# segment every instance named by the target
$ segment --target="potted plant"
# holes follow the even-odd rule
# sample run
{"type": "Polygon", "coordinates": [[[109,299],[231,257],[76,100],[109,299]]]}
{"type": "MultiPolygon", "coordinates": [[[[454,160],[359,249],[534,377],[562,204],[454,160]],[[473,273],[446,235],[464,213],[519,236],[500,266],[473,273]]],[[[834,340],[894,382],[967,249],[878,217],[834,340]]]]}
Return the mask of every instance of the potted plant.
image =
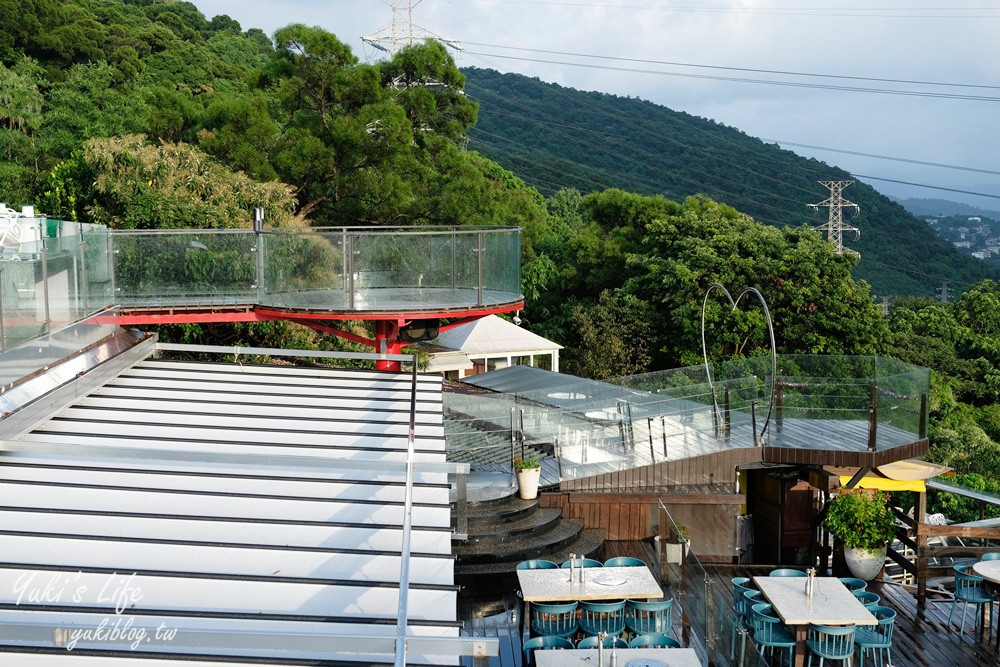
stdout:
{"type": "Polygon", "coordinates": [[[528,500],[537,498],[540,476],[540,460],[535,456],[526,456],[526,457],[514,459],[514,468],[516,472],[520,498],[528,500]]]}
{"type": "Polygon", "coordinates": [[[872,580],[883,567],[888,543],[895,537],[896,521],[889,503],[889,496],[885,492],[854,489],[837,495],[829,503],[824,524],[831,534],[843,543],[845,559],[850,570],[855,577],[866,580],[872,580]]]}
{"type": "Polygon", "coordinates": [[[657,553],[664,557],[667,563],[681,565],[689,549],[689,537],[687,529],[685,525],[681,523],[672,523],[668,529],[665,537],[658,535],[654,538],[655,545],[657,549],[657,553]]]}

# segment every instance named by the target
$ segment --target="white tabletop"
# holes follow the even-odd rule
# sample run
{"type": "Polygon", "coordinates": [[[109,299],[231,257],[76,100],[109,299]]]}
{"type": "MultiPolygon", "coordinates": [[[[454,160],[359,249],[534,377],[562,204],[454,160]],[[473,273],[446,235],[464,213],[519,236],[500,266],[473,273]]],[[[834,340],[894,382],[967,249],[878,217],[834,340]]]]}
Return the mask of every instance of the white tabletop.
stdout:
{"type": "Polygon", "coordinates": [[[1000,583],[1000,560],[993,560],[989,561],[980,561],[973,564],[972,568],[975,574],[982,577],[986,580],[995,583],[1000,583]]]}
{"type": "Polygon", "coordinates": [[[663,590],[647,566],[628,567],[607,567],[575,568],[573,582],[570,582],[570,569],[548,569],[516,570],[523,599],[528,602],[553,601],[644,599],[663,598],[663,590]],[[585,582],[579,581],[582,568],[585,582]]]}
{"type": "Polygon", "coordinates": [[[814,594],[810,597],[806,596],[805,589],[806,577],[781,577],[759,576],[752,579],[786,625],[805,625],[810,624],[833,625],[877,625],[877,620],[838,578],[832,577],[816,577],[814,581],[814,594]]]}
{"type": "MultiPolygon", "coordinates": [[[[655,649],[617,649],[617,667],[627,667],[632,660],[655,660],[663,663],[668,667],[703,667],[694,649],[672,648],[657,648],[655,649]]],[[[564,650],[540,649],[533,652],[537,667],[574,667],[579,666],[598,667],[598,649],[568,649],[564,650]]],[[[609,667],[612,650],[607,648],[604,651],[604,667],[609,667]]]]}

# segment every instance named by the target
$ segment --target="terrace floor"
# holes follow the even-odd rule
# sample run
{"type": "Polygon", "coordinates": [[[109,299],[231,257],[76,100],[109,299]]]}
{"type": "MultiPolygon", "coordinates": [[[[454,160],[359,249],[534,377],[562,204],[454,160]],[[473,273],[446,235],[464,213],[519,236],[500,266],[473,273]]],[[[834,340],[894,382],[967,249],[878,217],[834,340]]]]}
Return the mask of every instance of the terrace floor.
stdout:
{"type": "MultiPolygon", "coordinates": [[[[883,604],[897,610],[893,640],[892,667],[940,667],[950,665],[975,667],[1000,665],[1000,656],[994,644],[979,636],[974,626],[974,608],[969,608],[964,634],[959,633],[960,606],[956,611],[953,624],[949,627],[948,618],[952,605],[952,598],[928,599],[924,610],[918,609],[914,589],[889,581],[873,581],[866,588],[881,596],[883,604]]],[[[716,565],[705,568],[710,574],[725,582],[736,576],[761,575],[770,570],[771,566],[724,566],[716,565]]],[[[993,641],[997,637],[994,630],[993,641]]]]}
{"type": "MultiPolygon", "coordinates": [[[[892,667],[942,667],[946,666],[995,667],[1000,664],[1000,653],[995,645],[978,635],[973,622],[971,608],[964,633],[959,634],[958,617],[962,608],[957,609],[954,623],[949,626],[948,619],[952,604],[950,599],[929,599],[923,611],[918,609],[915,596],[910,589],[892,582],[875,581],[868,588],[879,594],[884,604],[897,610],[892,656],[892,667]]],[[[461,633],[468,636],[499,637],[501,645],[500,657],[491,659],[491,667],[521,667],[520,605],[514,591],[504,600],[497,601],[490,607],[477,609],[471,606],[459,609],[459,618],[466,624],[461,633]]],[[[660,569],[650,542],[607,542],[604,546],[604,558],[619,556],[636,556],[646,561],[658,577],[660,569]]],[[[735,576],[760,575],[770,570],[770,566],[708,565],[706,571],[723,585],[735,576]]],[[[691,638],[689,622],[683,608],[685,600],[680,596],[674,607],[674,634],[686,647],[691,638]]],[[[727,656],[723,655],[714,665],[728,665],[727,656]]],[[[462,664],[472,666],[472,658],[465,658],[462,664]]],[[[674,593],[665,585],[667,597],[674,593]]],[[[719,641],[728,642],[728,635],[719,641]]]]}

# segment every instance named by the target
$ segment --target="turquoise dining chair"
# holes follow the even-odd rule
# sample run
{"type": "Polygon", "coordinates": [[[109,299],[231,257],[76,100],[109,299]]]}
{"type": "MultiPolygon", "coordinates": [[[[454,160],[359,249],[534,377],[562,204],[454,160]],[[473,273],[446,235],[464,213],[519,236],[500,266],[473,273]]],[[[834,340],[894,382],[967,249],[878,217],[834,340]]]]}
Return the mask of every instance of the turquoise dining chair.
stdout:
{"type": "Polygon", "coordinates": [[[626,628],[635,635],[654,633],[669,633],[672,628],[672,607],[674,602],[672,598],[645,602],[641,601],[626,600],[625,616],[626,628]]]}
{"type": "Polygon", "coordinates": [[[966,572],[970,565],[958,565],[953,567],[954,573],[954,596],[951,611],[949,615],[948,623],[950,626],[957,603],[963,603],[962,623],[960,629],[960,633],[964,633],[964,627],[968,603],[976,606],[976,623],[979,619],[984,605],[992,603],[993,599],[986,591],[983,583],[984,579],[977,575],[966,572]]]}
{"type": "Polygon", "coordinates": [[[879,605],[881,599],[879,595],[873,592],[867,591],[855,591],[854,595],[866,608],[870,610],[874,607],[879,605]]]}
{"type": "MultiPolygon", "coordinates": [[[[573,560],[573,567],[583,567],[587,568],[598,567],[604,567],[604,563],[598,560],[589,558],[578,558],[573,560]]],[[[566,560],[559,566],[564,569],[570,569],[571,565],[571,560],[566,560]]]]}
{"type": "Polygon", "coordinates": [[[597,635],[602,632],[612,636],[621,635],[625,629],[625,612],[626,602],[624,599],[619,601],[605,602],[579,601],[579,628],[586,635],[597,635]]]}
{"type": "Polygon", "coordinates": [[[777,649],[787,651],[788,659],[788,667],[792,667],[794,662],[796,639],[793,631],[783,624],[780,619],[774,614],[772,605],[768,603],[758,603],[751,606],[750,614],[753,633],[753,642],[766,654],[769,650],[772,656],[777,649]]]}
{"type": "Polygon", "coordinates": [[[812,666],[814,657],[819,657],[819,663],[821,667],[825,660],[839,660],[849,666],[853,657],[855,645],[854,641],[856,629],[854,625],[837,626],[819,625],[810,625],[807,636],[806,646],[809,656],[807,665],[812,666]]]}
{"type": "Polygon", "coordinates": [[[840,577],[839,579],[852,593],[866,590],[867,582],[862,579],[851,577],[840,577]]]}
{"type": "Polygon", "coordinates": [[[557,569],[559,566],[555,563],[551,561],[542,559],[530,559],[532,560],[521,561],[515,566],[517,570],[548,569],[557,569]]]}
{"type": "Polygon", "coordinates": [[[661,633],[649,633],[647,634],[639,635],[628,642],[628,648],[681,648],[680,642],[668,635],[661,633]]]}
{"type": "Polygon", "coordinates": [[[878,625],[858,627],[855,633],[855,643],[859,649],[860,656],[859,667],[864,667],[866,654],[871,650],[873,662],[880,667],[892,664],[891,653],[892,637],[896,611],[888,607],[876,606],[870,609],[878,621],[878,625]],[[885,654],[885,660],[882,659],[883,650],[885,654]]]}
{"type": "Polygon", "coordinates": [[[750,608],[760,594],[758,590],[748,587],[753,581],[744,577],[737,577],[732,579],[733,587],[733,607],[734,617],[731,629],[730,652],[730,662],[736,659],[737,634],[743,631],[740,647],[740,665],[746,650],[746,642],[747,634],[752,632],[750,608]]]}
{"type": "MultiPolygon", "coordinates": [[[[603,638],[604,648],[610,648],[614,647],[621,648],[629,648],[629,643],[622,637],[608,635],[603,638]]],[[[598,636],[587,636],[581,639],[577,644],[577,648],[581,649],[592,648],[597,648],[601,642],[598,636]]]]}
{"type": "Polygon", "coordinates": [[[792,568],[780,568],[772,570],[769,574],[769,576],[776,577],[806,577],[807,575],[804,571],[792,568]]]}
{"type": "Polygon", "coordinates": [[[987,552],[982,555],[981,560],[988,561],[996,560],[1000,560],[1000,552],[987,552]]]}
{"type": "Polygon", "coordinates": [[[619,557],[614,557],[609,559],[604,562],[604,567],[624,567],[647,566],[646,562],[638,558],[621,556],[619,557]]]}
{"type": "Polygon", "coordinates": [[[555,636],[567,638],[575,635],[579,627],[577,617],[578,605],[577,601],[568,603],[532,603],[530,609],[531,618],[530,623],[531,632],[539,636],[555,636]]]}
{"type": "Polygon", "coordinates": [[[524,665],[532,667],[535,665],[534,656],[534,652],[539,649],[575,649],[573,642],[566,638],[557,636],[540,636],[538,637],[533,637],[523,642],[522,649],[524,656],[524,665]]]}

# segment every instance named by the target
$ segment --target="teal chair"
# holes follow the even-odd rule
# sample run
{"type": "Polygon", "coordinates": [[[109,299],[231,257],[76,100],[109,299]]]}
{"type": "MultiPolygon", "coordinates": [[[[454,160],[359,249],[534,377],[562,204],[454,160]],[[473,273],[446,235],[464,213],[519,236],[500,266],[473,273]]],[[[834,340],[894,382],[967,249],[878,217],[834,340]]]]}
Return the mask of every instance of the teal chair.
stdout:
{"type": "Polygon", "coordinates": [[[647,566],[646,562],[640,559],[632,557],[613,557],[604,562],[604,567],[631,567],[635,566],[639,567],[643,567],[647,566]]]}
{"type": "Polygon", "coordinates": [[[792,568],[778,568],[770,572],[768,576],[777,577],[805,577],[808,575],[803,571],[792,568]]]}
{"type": "Polygon", "coordinates": [[[568,639],[557,636],[539,636],[525,640],[522,646],[524,657],[524,665],[532,667],[535,665],[534,656],[534,651],[538,649],[571,649],[575,648],[572,642],[568,639]]]}
{"type": "Polygon", "coordinates": [[[578,622],[577,617],[578,605],[577,601],[568,603],[532,603],[530,609],[530,627],[533,634],[539,636],[554,636],[567,638],[575,635],[578,629],[578,622]]]}
{"type": "Polygon", "coordinates": [[[840,577],[839,579],[852,593],[866,590],[867,582],[862,579],[850,577],[840,577]]]}
{"type": "Polygon", "coordinates": [[[990,552],[982,554],[981,560],[986,561],[996,560],[1000,560],[1000,552],[990,552]]]}
{"type": "MultiPolygon", "coordinates": [[[[614,647],[621,648],[629,648],[629,643],[621,637],[608,635],[604,637],[603,644],[605,648],[610,648],[614,647]]],[[[581,649],[592,648],[597,648],[601,642],[598,636],[588,636],[581,639],[577,644],[577,648],[581,649]]]]}
{"type": "Polygon", "coordinates": [[[654,633],[669,633],[672,628],[672,613],[673,599],[664,599],[650,602],[626,600],[625,615],[626,628],[632,633],[636,635],[654,633]]]}
{"type": "Polygon", "coordinates": [[[737,636],[742,630],[742,636],[740,644],[740,664],[742,664],[746,648],[746,637],[748,632],[752,634],[750,607],[761,592],[749,587],[753,580],[745,577],[736,577],[731,580],[733,585],[733,607],[734,617],[731,628],[730,661],[734,661],[736,657],[737,636]]]}
{"type": "Polygon", "coordinates": [[[970,565],[959,565],[953,567],[955,587],[953,603],[949,617],[948,623],[951,624],[956,605],[961,602],[963,606],[962,621],[959,633],[964,633],[964,626],[968,604],[974,604],[977,610],[976,621],[978,622],[984,604],[990,604],[993,600],[985,590],[983,577],[966,572],[970,565]]]}
{"type": "Polygon", "coordinates": [[[609,602],[579,601],[579,627],[582,633],[593,636],[603,632],[613,636],[621,635],[625,630],[625,614],[626,600],[609,602]]]}
{"type": "Polygon", "coordinates": [[[860,656],[859,667],[864,667],[866,654],[871,650],[873,662],[880,667],[884,665],[891,665],[891,651],[892,637],[896,612],[891,607],[877,606],[870,610],[879,622],[877,626],[870,626],[858,627],[855,633],[855,643],[859,649],[860,656]],[[885,661],[881,660],[883,652],[885,653],[885,661]]]}
{"type": "Polygon", "coordinates": [[[824,664],[824,660],[839,660],[850,666],[854,653],[855,625],[842,626],[810,625],[806,642],[806,646],[809,656],[807,665],[812,666],[814,657],[818,657],[820,667],[824,664]]]}
{"type": "Polygon", "coordinates": [[[772,605],[767,603],[756,603],[751,606],[750,615],[754,644],[766,654],[769,650],[772,656],[776,650],[783,650],[787,652],[788,660],[788,667],[793,666],[796,643],[794,632],[782,623],[780,619],[774,614],[772,605]]]}
{"type": "MultiPolygon", "coordinates": [[[[595,567],[604,567],[604,563],[596,559],[584,558],[578,558],[574,560],[573,567],[584,567],[588,568],[595,567]]],[[[564,569],[570,569],[572,561],[568,560],[563,562],[560,567],[564,569]]]]}
{"type": "Polygon", "coordinates": [[[870,610],[874,607],[879,605],[880,601],[880,596],[874,592],[866,591],[855,591],[854,595],[866,608],[870,610]]]}
{"type": "Polygon", "coordinates": [[[558,569],[559,566],[554,562],[542,559],[533,559],[519,562],[516,566],[516,570],[548,569],[558,569]]]}
{"type": "Polygon", "coordinates": [[[632,639],[628,644],[628,648],[681,648],[680,642],[668,635],[661,633],[649,633],[647,634],[639,635],[632,639]]]}

